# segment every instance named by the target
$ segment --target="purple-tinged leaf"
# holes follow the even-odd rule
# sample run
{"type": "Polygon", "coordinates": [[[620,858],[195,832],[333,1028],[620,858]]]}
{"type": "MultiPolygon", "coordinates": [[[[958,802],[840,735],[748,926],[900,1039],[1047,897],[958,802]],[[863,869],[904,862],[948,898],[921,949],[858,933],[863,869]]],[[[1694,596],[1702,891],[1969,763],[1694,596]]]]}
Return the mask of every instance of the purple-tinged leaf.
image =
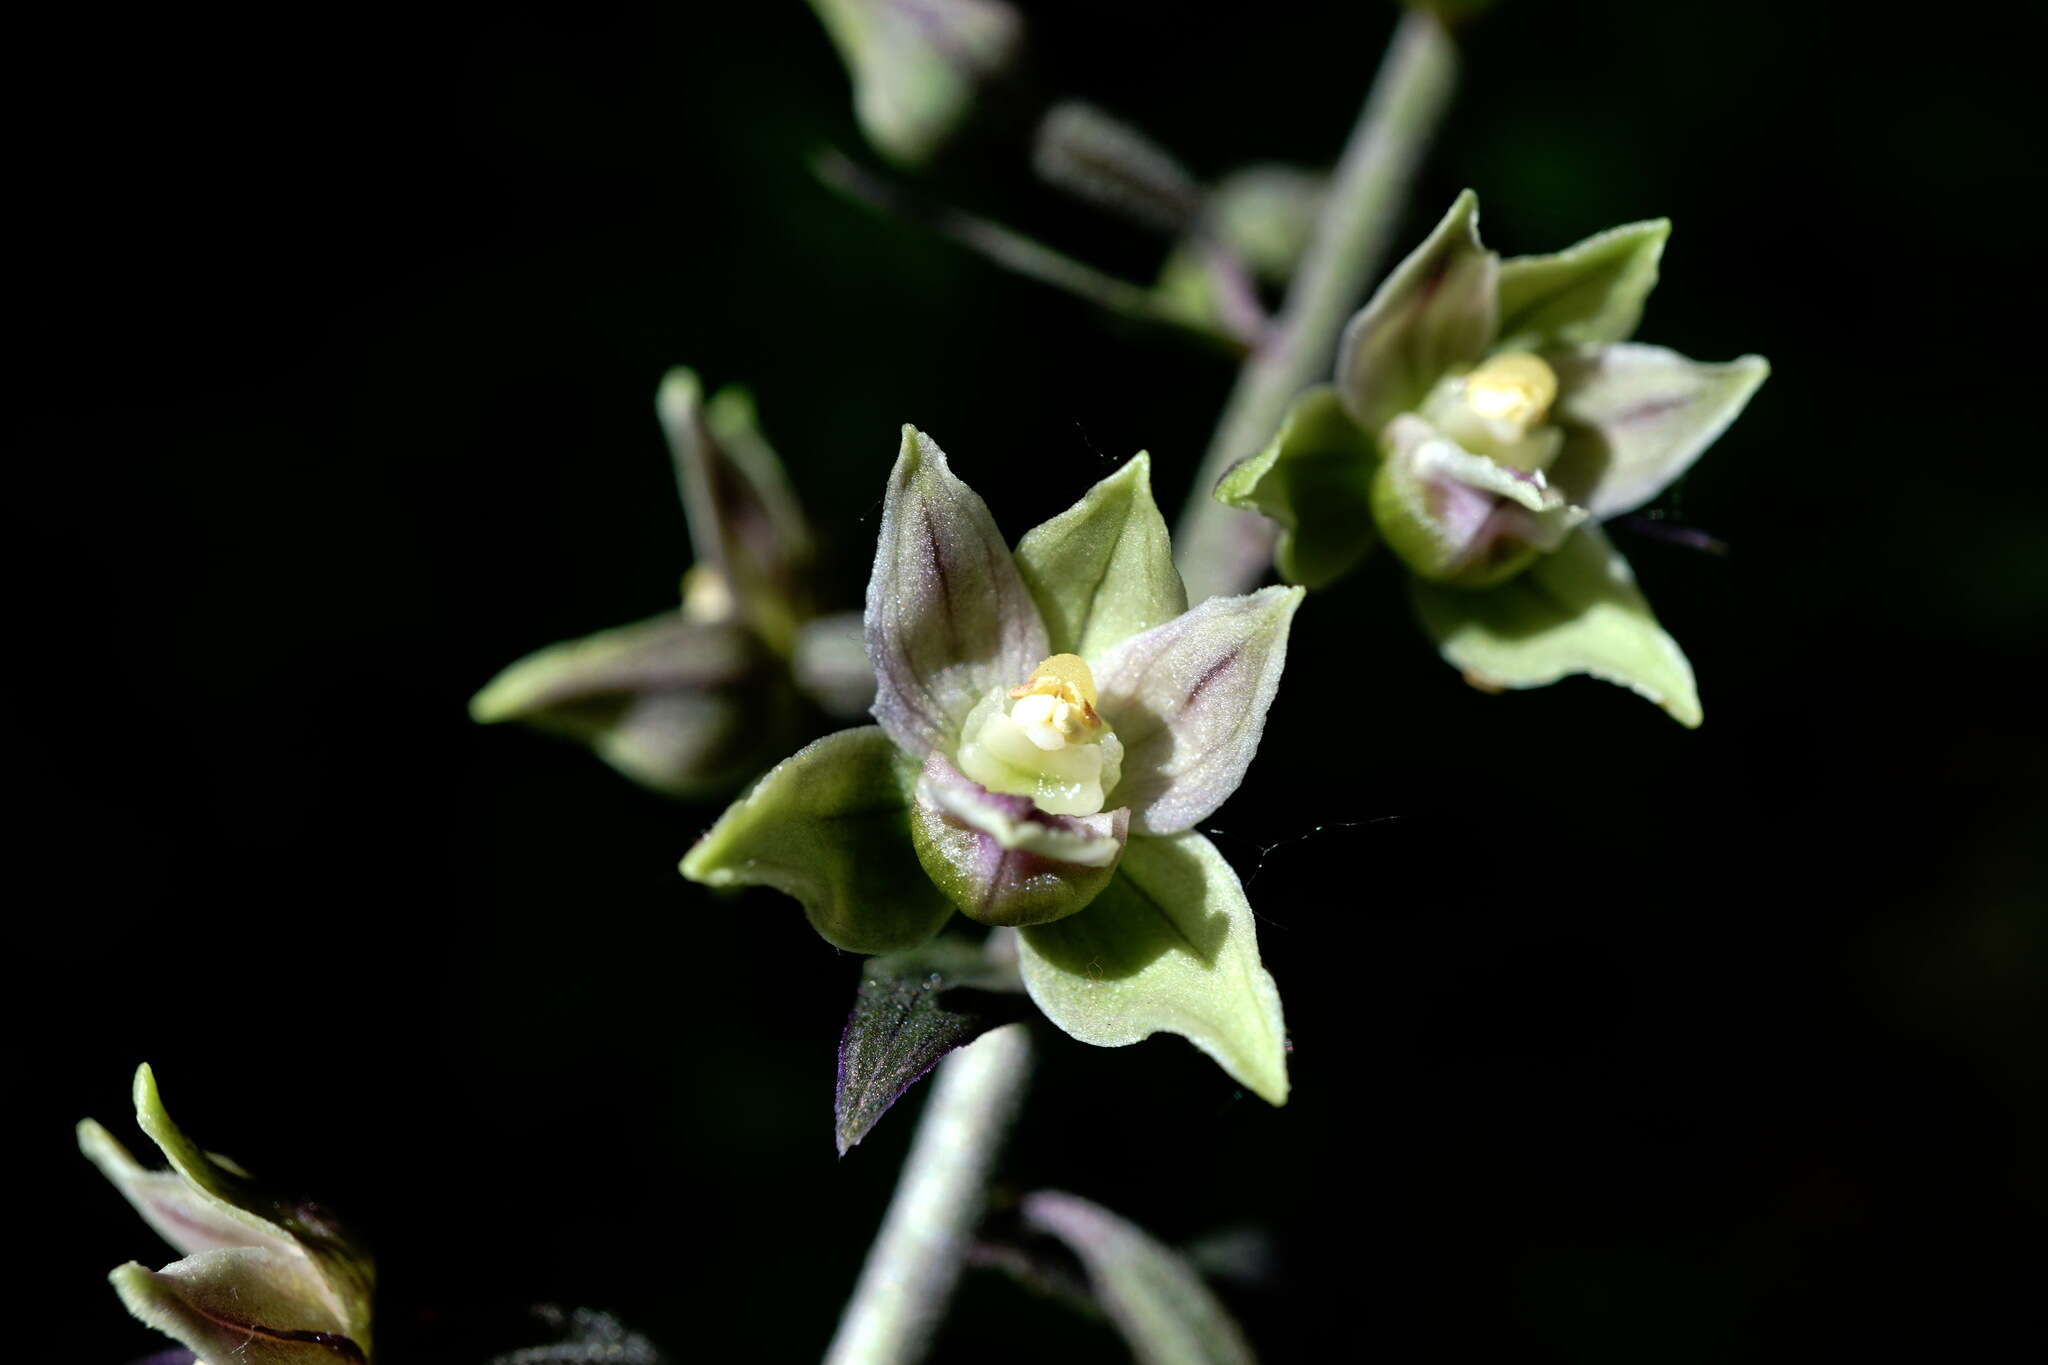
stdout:
{"type": "Polygon", "coordinates": [[[918,857],[929,877],[962,912],[983,923],[1012,926],[1046,923],[1080,911],[1108,884],[1131,826],[1129,809],[1121,808],[1084,817],[1053,815],[1039,809],[1029,797],[994,793],[963,775],[942,754],[934,752],[920,775],[910,823],[918,857]]]}
{"type": "Polygon", "coordinates": [[[867,650],[877,678],[874,717],[905,754],[919,760],[934,750],[951,752],[969,710],[993,689],[1018,685],[1048,652],[1045,628],[984,502],[952,473],[938,445],[908,425],[884,502],[877,553],[867,592],[865,620],[867,650]]]}
{"type": "Polygon", "coordinates": [[[1238,786],[1257,748],[1268,709],[1278,688],[1292,617],[1304,594],[1299,587],[1269,587],[1246,596],[1209,599],[1178,618],[1125,641],[1097,661],[1098,708],[1125,746],[1121,780],[1108,799],[1130,807],[1133,833],[1168,834],[1186,830],[1215,811],[1238,786]]]}
{"type": "Polygon", "coordinates": [[[887,1111],[948,1052],[963,1046],[990,1029],[1026,1017],[1030,1009],[1012,970],[1006,973],[972,943],[942,938],[907,952],[872,958],[865,964],[859,992],[841,1037],[835,1104],[836,1143],[841,1156],[861,1141],[887,1111]]]}
{"type": "Polygon", "coordinates": [[[1058,1191],[1042,1191],[1026,1196],[1019,1211],[1025,1227],[1058,1239],[1082,1261],[1096,1300],[1120,1330],[1139,1365],[1252,1365],[1256,1359],[1240,1328],[1195,1270],[1183,1257],[1130,1222],[1091,1201],[1058,1191]]]}

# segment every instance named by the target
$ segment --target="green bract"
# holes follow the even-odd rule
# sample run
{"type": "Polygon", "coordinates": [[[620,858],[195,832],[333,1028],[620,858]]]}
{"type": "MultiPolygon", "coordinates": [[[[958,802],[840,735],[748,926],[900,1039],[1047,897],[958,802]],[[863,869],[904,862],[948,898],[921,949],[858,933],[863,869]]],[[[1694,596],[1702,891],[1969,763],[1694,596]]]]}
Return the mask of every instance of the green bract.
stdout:
{"type": "Polygon", "coordinates": [[[152,1072],[146,1064],[135,1074],[134,1099],[138,1124],[170,1160],[170,1171],[147,1170],[100,1124],[87,1119],[77,1128],[81,1149],[182,1258],[156,1272],[132,1261],[113,1272],[111,1280],[131,1314],[192,1350],[207,1365],[364,1365],[370,1352],[371,1263],[318,1204],[269,1194],[224,1158],[207,1154],[180,1131],[163,1108],[152,1072]]]}
{"type": "Polygon", "coordinates": [[[1409,570],[1417,612],[1447,660],[1485,690],[1539,686],[1579,672],[1629,686],[1690,727],[1702,719],[1691,668],[1636,588],[1628,566],[1596,524],[1640,507],[1674,482],[1739,413],[1769,372],[1760,356],[1704,365],[1662,348],[1628,342],[1654,284],[1669,224],[1660,220],[1615,228],[1553,255],[1501,259],[1479,241],[1476,198],[1467,191],[1423,243],[1398,266],[1346,329],[1333,385],[1305,393],[1270,446],[1227,473],[1215,495],[1228,504],[1262,512],[1281,525],[1276,564],[1289,580],[1314,588],[1334,580],[1382,541],[1409,570]]]}
{"type": "Polygon", "coordinates": [[[1213,813],[1243,779],[1277,687],[1300,588],[1276,588],[1188,607],[1141,454],[1009,551],[981,499],[959,480],[931,439],[908,427],[888,489],[865,617],[867,650],[876,675],[875,726],[828,736],[772,770],[697,843],[683,862],[684,875],[715,886],[768,884],[799,898],[813,926],[836,946],[867,954],[902,950],[928,939],[956,909],[984,923],[1021,928],[1024,983],[1044,1014],[1077,1039],[1114,1047],[1165,1029],[1191,1038],[1239,1081],[1276,1104],[1287,1094],[1280,1002],[1259,958],[1252,917],[1237,878],[1193,826],[1213,813]]]}
{"type": "Polygon", "coordinates": [[[672,450],[696,562],[685,577],[682,608],[651,619],[549,647],[508,666],[471,701],[471,713],[481,723],[515,720],[582,741],[619,771],[650,788],[679,797],[732,788],[800,734],[807,704],[838,716],[857,714],[872,698],[872,678],[860,653],[857,617],[813,615],[811,533],[774,452],[759,432],[750,397],[730,387],[704,403],[695,373],[677,368],[664,379],[656,405],[672,450]]]}

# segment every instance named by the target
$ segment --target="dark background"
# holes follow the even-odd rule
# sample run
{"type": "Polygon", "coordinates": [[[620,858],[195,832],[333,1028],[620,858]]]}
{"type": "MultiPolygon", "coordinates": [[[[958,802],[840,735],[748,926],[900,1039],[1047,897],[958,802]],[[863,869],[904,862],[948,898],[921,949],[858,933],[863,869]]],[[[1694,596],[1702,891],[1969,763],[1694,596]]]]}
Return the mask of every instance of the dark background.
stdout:
{"type": "MultiPolygon", "coordinates": [[[[525,650],[669,606],[688,552],[650,399],[669,364],[751,384],[855,605],[899,422],[932,431],[1015,536],[1142,446],[1177,502],[1232,376],[1228,359],[1057,296],[830,197],[804,169],[823,144],[862,153],[836,58],[801,5],[795,3],[435,14],[289,11],[258,23],[177,12],[27,22],[12,42],[9,451],[17,482],[16,713],[23,881],[12,916],[9,1118],[32,1208],[13,1236],[36,1259],[36,1320],[73,1360],[124,1361],[153,1348],[103,1283],[113,1264],[168,1255],[73,1150],[70,1124],[92,1113],[129,1139],[128,1072],[147,1057],[188,1129],[260,1170],[309,1183],[365,1226],[382,1252],[385,1357],[397,1364],[427,1312],[540,1299],[611,1307],[687,1357],[802,1361],[826,1341],[912,1127],[907,1109],[841,1162],[830,1141],[833,1045],[858,973],[771,892],[719,904],[673,870],[716,808],[666,805],[565,744],[467,723],[467,695],[525,650]]],[[[1522,2],[1470,33],[1468,78],[1399,237],[1405,249],[1463,185],[1480,190],[1492,246],[1547,251],[1619,221],[1668,213],[1678,226],[1641,335],[1708,360],[1763,351],[1776,376],[1665,508],[1733,544],[1719,560],[1640,537],[1623,546],[1700,673],[1709,722],[1688,734],[1627,693],[1585,681],[1500,699],[1464,690],[1407,619],[1385,564],[1307,603],[1261,762],[1213,826],[1249,884],[1294,1039],[1295,1099],[1270,1111],[1176,1038],[1102,1052],[1052,1036],[1004,1179],[1097,1197],[1175,1241],[1253,1227],[1270,1233],[1271,1273],[1224,1289],[1270,1360],[1515,1355],[1586,1360],[1808,1357],[1915,1339],[1988,1360],[2038,1305],[2044,1166],[2041,627],[2045,618],[2038,344],[2007,332],[2038,312],[2031,45],[1973,6],[1893,30],[1854,6],[1522,2]]],[[[1142,4],[1036,12],[1038,76],[1128,115],[1210,176],[1252,159],[1329,160],[1362,100],[1392,8],[1142,4]]],[[[988,1274],[969,1279],[940,1360],[1120,1359],[1109,1333],[988,1274]]],[[[1158,245],[1068,204],[992,153],[933,185],[1114,268],[1150,270],[1158,245]]]]}

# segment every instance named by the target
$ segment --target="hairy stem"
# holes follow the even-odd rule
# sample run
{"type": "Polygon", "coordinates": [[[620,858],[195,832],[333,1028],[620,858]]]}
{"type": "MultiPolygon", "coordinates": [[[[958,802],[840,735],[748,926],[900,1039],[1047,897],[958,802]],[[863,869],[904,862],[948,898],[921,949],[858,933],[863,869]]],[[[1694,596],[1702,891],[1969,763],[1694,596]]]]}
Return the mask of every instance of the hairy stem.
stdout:
{"type": "Polygon", "coordinates": [[[1011,1024],[988,1033],[941,1063],[889,1208],[826,1357],[826,1365],[912,1365],[924,1357],[961,1273],[974,1229],[982,1213],[989,1171],[1019,1108],[1031,1064],[1029,1033],[1023,1024],[1011,1024]]]}
{"type": "Polygon", "coordinates": [[[1201,466],[1175,541],[1191,601],[1246,591],[1264,575],[1277,529],[1263,516],[1218,504],[1208,494],[1228,468],[1257,451],[1275,434],[1295,397],[1329,372],[1341,327],[1381,264],[1418,162],[1448,105],[1456,71],[1454,46],[1437,19],[1413,8],[1401,19],[1364,108],[1336,168],[1328,198],[1274,325],[1243,365],[1201,466]]]}

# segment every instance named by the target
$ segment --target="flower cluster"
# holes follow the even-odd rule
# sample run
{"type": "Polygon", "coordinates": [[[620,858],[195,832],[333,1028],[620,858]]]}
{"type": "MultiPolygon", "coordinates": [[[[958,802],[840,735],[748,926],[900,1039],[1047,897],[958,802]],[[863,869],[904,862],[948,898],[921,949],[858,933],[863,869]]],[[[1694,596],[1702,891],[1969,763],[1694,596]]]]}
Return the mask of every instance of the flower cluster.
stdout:
{"type": "Polygon", "coordinates": [[[1760,356],[1704,365],[1663,348],[1629,342],[1654,283],[1669,224],[1660,220],[1615,228],[1553,255],[1502,259],[1479,242],[1476,199],[1468,191],[1353,319],[1344,336],[1334,384],[1304,394],[1271,446],[1225,475],[1216,496],[1279,521],[1278,566],[1288,579],[1315,587],[1342,575],[1382,541],[1407,568],[1417,611],[1446,658],[1482,688],[1530,687],[1582,672],[1630,686],[1690,726],[1702,718],[1691,666],[1661,627],[1599,523],[1644,506],[1677,479],[1736,417],[1769,372],[1760,356]]]}
{"type": "Polygon", "coordinates": [[[1299,588],[1272,588],[1189,607],[1141,454],[1009,550],[983,501],[953,474],[936,443],[907,427],[888,489],[865,615],[866,648],[876,676],[875,725],[827,736],[773,769],[700,840],[682,864],[686,876],[714,885],[769,884],[798,898],[822,936],[851,952],[893,952],[928,940],[955,911],[987,924],[1020,928],[1020,975],[1039,1009],[1072,1036],[1101,1045],[1129,1044],[1159,1029],[1183,1033],[1240,1081],[1276,1104],[1285,1097],[1284,1041],[1276,992],[1260,963],[1250,908],[1230,867],[1194,828],[1237,788],[1254,754],[1279,680],[1299,588]]]}

